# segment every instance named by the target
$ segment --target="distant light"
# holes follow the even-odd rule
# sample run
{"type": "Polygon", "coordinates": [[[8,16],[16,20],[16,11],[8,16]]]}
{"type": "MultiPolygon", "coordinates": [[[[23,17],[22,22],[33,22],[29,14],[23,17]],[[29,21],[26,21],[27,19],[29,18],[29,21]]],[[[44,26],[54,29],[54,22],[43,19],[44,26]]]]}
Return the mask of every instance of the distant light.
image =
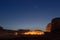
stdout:
{"type": "Polygon", "coordinates": [[[15,35],[18,35],[17,31],[16,33],[15,31],[15,35]]]}
{"type": "Polygon", "coordinates": [[[44,34],[44,32],[38,31],[29,31],[22,34],[29,35],[40,35],[44,34]]]}

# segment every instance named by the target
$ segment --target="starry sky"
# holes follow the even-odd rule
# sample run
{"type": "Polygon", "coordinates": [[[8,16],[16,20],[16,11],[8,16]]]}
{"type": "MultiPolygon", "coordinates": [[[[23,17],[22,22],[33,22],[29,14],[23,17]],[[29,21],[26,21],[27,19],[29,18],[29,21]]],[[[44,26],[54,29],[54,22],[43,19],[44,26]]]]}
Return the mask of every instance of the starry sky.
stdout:
{"type": "Polygon", "coordinates": [[[58,0],[0,0],[0,24],[3,28],[7,29],[11,29],[15,30],[20,29],[36,29],[45,30],[46,25],[50,22],[52,21],[50,20],[56,17],[60,17],[60,1],[58,0]]]}

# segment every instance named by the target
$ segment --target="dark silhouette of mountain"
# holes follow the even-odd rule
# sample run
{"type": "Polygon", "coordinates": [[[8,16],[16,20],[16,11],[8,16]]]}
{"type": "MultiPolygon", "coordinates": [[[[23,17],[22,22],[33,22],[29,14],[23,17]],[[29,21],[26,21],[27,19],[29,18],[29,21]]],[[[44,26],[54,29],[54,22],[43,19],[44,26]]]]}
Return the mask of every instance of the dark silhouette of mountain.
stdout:
{"type": "Polygon", "coordinates": [[[60,40],[60,17],[52,19],[51,24],[51,32],[49,33],[45,33],[44,37],[43,35],[43,40],[60,40]]]}

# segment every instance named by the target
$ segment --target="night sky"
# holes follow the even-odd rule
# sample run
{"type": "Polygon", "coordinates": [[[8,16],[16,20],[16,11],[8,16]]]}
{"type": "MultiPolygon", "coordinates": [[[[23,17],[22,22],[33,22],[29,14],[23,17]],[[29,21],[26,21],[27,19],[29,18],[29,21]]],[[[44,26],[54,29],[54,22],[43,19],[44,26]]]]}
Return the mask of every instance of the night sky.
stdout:
{"type": "Polygon", "coordinates": [[[55,18],[56,17],[60,17],[60,1],[56,0],[0,0],[0,24],[3,28],[8,29],[14,29],[12,30],[20,29],[36,29],[45,30],[46,25],[51,21],[51,19],[55,18]]]}

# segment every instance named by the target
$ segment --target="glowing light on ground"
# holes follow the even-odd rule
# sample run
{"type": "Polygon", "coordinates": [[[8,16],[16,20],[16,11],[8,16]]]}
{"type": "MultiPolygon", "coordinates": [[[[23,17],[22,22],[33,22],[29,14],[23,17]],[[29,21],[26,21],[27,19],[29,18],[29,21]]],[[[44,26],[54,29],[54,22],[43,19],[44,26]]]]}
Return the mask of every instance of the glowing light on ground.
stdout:
{"type": "Polygon", "coordinates": [[[29,35],[43,35],[45,33],[40,31],[36,31],[32,30],[34,31],[29,31],[22,34],[29,35]]]}

